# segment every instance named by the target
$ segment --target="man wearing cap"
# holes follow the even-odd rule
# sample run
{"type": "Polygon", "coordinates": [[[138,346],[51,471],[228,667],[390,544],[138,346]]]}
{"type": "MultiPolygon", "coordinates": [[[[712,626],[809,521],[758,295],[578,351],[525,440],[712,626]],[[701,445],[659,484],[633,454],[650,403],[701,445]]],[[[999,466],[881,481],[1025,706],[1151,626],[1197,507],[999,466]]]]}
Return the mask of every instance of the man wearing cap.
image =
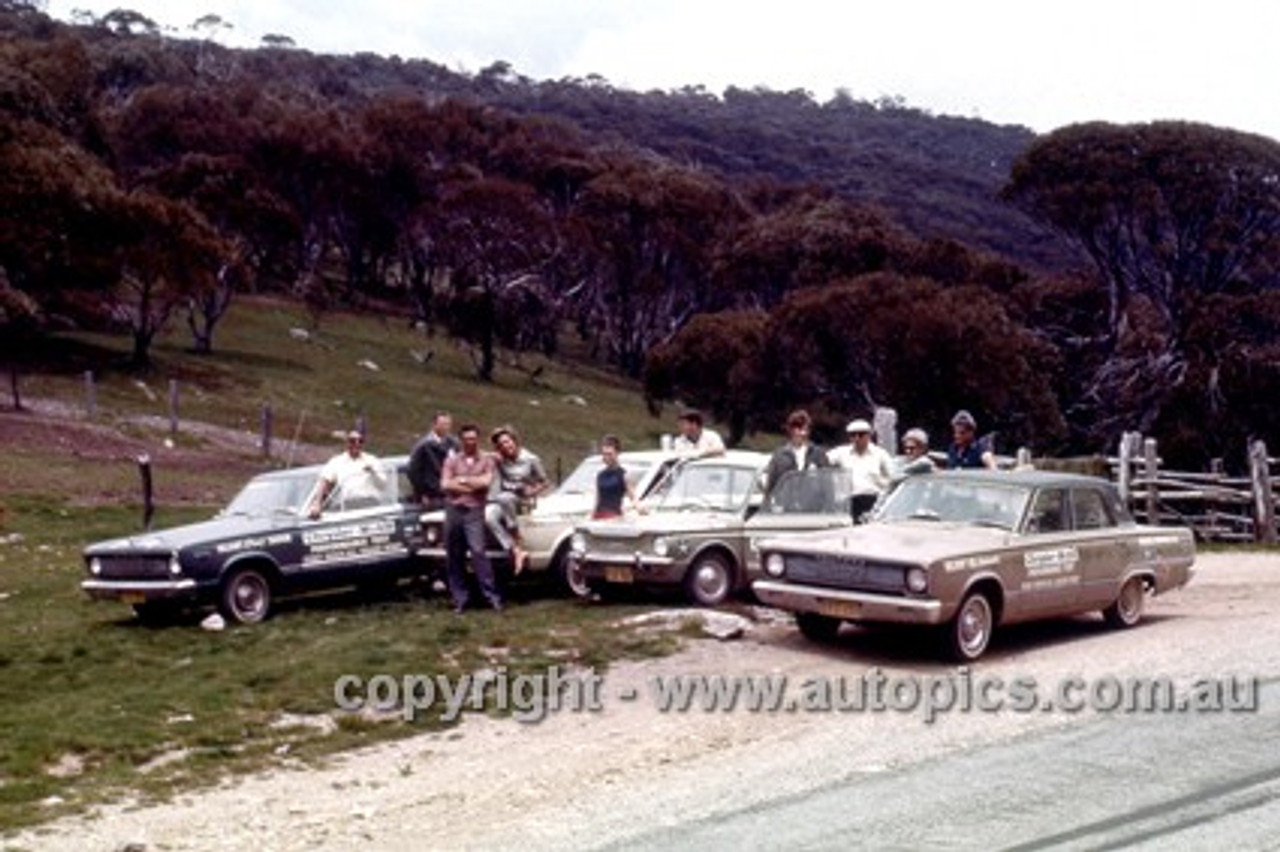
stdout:
{"type": "Polygon", "coordinates": [[[713,429],[704,428],[702,413],[696,409],[686,409],[676,419],[681,434],[675,438],[673,449],[682,456],[690,458],[701,458],[725,455],[725,445],[720,435],[713,429]]]}
{"type": "Polygon", "coordinates": [[[355,505],[366,504],[373,505],[379,502],[381,494],[387,483],[387,477],[378,459],[373,455],[364,451],[364,435],[356,429],[346,433],[346,447],[344,451],[334,456],[324,465],[319,476],[319,483],[308,509],[308,517],[315,519],[319,517],[326,503],[337,489],[344,508],[351,508],[355,505]]]}
{"type": "Polygon", "coordinates": [[[976,436],[977,423],[968,410],[960,410],[953,417],[951,421],[953,432],[953,443],[949,446],[947,455],[948,459],[947,465],[949,469],[974,468],[985,468],[992,469],[996,467],[994,455],[976,436]]]}
{"type": "Polygon", "coordinates": [[[859,418],[852,421],[845,427],[850,443],[828,451],[828,460],[834,466],[838,466],[850,471],[852,482],[851,512],[855,522],[860,522],[888,487],[893,477],[893,461],[888,452],[871,441],[872,427],[867,420],[859,418]]]}

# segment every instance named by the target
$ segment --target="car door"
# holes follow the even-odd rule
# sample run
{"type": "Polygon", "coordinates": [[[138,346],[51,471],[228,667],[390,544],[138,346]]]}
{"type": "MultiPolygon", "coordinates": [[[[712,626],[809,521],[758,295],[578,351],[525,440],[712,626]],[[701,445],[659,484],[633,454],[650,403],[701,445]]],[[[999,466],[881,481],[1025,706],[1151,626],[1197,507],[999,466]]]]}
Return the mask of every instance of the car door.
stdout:
{"type": "Polygon", "coordinates": [[[304,519],[301,531],[302,550],[290,580],[296,585],[314,587],[376,580],[399,572],[409,563],[409,541],[413,535],[417,514],[401,500],[402,482],[397,467],[383,462],[384,483],[373,493],[362,491],[356,499],[348,499],[339,484],[318,520],[304,519]]]}
{"type": "Polygon", "coordinates": [[[1114,601],[1119,587],[1119,579],[1134,557],[1134,544],[1119,534],[1116,520],[1102,491],[1095,488],[1071,488],[1071,503],[1078,548],[1081,558],[1082,581],[1077,602],[1078,609],[1083,610],[1102,608],[1114,601]]]}
{"type": "Polygon", "coordinates": [[[1041,488],[1033,497],[1025,527],[1025,545],[1022,555],[1022,581],[1018,590],[1016,607],[1027,612],[1042,615],[1055,611],[1068,609],[1079,595],[1081,554],[1074,535],[1069,492],[1064,488],[1041,488]]]}

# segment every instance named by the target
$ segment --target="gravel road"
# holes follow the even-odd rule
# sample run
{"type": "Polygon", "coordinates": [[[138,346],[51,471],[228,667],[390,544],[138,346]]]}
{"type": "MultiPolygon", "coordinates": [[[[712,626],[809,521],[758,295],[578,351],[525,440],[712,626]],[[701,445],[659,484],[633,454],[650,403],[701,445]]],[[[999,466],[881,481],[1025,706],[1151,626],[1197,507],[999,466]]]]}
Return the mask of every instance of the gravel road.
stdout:
{"type": "Polygon", "coordinates": [[[1033,678],[1047,693],[1066,678],[1101,680],[1164,676],[1184,686],[1199,678],[1254,677],[1274,680],[1280,672],[1280,556],[1273,554],[1202,554],[1190,586],[1149,602],[1148,617],[1135,631],[1111,632],[1095,617],[1011,629],[998,636],[988,657],[970,671],[941,664],[912,632],[848,630],[830,647],[808,644],[786,621],[764,622],[736,641],[694,640],[675,657],[616,665],[603,677],[602,711],[556,713],[536,725],[472,715],[454,729],[343,755],[323,769],[279,771],[248,777],[159,806],[112,805],[5,839],[21,849],[114,850],[521,849],[584,849],[623,844],[657,827],[705,821],[783,796],[802,796],[862,774],[882,773],[1055,728],[1082,724],[1089,712],[1047,711],[949,712],[927,723],[920,707],[880,712],[829,712],[803,707],[774,712],[660,712],[653,698],[653,678],[677,675],[786,675],[796,697],[801,683],[873,675],[893,684],[950,684],[1033,678]]]}

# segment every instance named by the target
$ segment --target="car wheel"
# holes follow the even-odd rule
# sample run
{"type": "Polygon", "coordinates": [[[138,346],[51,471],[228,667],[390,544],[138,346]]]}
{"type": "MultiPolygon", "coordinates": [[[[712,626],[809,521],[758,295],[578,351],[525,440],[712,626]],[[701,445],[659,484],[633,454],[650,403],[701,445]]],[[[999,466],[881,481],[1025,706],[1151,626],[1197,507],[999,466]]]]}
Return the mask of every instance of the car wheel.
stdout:
{"type": "Polygon", "coordinates": [[[795,614],[795,621],[800,632],[808,640],[821,643],[829,642],[837,636],[841,623],[839,619],[814,613],[801,612],[795,614]]]}
{"type": "Polygon", "coordinates": [[[1138,624],[1143,615],[1145,602],[1145,584],[1140,577],[1132,577],[1123,585],[1115,602],[1102,611],[1107,624],[1114,628],[1121,629],[1130,628],[1138,624]]]}
{"type": "Polygon", "coordinates": [[[551,570],[547,573],[554,578],[560,589],[575,597],[588,597],[592,594],[591,588],[583,574],[579,560],[572,558],[566,543],[556,551],[551,564],[551,570]]]}
{"type": "Polygon", "coordinates": [[[270,612],[272,593],[270,582],[258,569],[246,568],[234,572],[223,581],[219,610],[228,621],[247,624],[257,623],[266,619],[270,612]]]}
{"type": "Polygon", "coordinates": [[[733,570],[727,559],[719,554],[712,553],[700,556],[693,561],[684,578],[684,585],[687,598],[693,603],[706,607],[715,607],[725,602],[733,590],[733,570]]]}
{"type": "Polygon", "coordinates": [[[978,659],[986,650],[990,641],[994,624],[993,608],[986,594],[980,591],[975,591],[966,596],[955,616],[948,626],[946,634],[948,654],[954,659],[961,662],[970,662],[978,659]]]}

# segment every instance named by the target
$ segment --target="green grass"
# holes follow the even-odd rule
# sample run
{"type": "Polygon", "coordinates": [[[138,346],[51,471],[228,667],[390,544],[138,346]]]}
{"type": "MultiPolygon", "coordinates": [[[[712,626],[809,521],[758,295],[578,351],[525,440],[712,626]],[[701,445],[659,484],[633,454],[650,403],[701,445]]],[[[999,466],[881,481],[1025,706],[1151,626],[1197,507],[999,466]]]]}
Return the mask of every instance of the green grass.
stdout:
{"type": "MultiPolygon", "coordinates": [[[[613,659],[671,652],[679,638],[637,635],[613,624],[637,607],[588,605],[523,588],[505,614],[452,615],[445,601],[413,590],[372,602],[349,591],[283,603],[279,616],[261,625],[208,632],[193,619],[158,628],[140,624],[125,606],[90,601],[79,594],[79,548],[87,540],[137,528],[132,512],[117,508],[71,509],[24,498],[9,506],[20,522],[9,527],[23,538],[0,546],[0,830],[11,829],[125,793],[159,796],[283,760],[314,759],[336,750],[441,727],[438,712],[421,713],[413,721],[369,719],[336,713],[333,682],[341,675],[444,675],[453,678],[483,668],[503,667],[512,675],[545,672],[549,665],[606,666],[613,659]],[[275,726],[285,714],[337,714],[341,724],[330,734],[305,725],[275,726]]],[[[188,520],[189,511],[161,516],[164,523],[188,520]]]]}
{"type": "Polygon", "coordinates": [[[152,368],[140,374],[126,369],[127,340],[87,333],[64,336],[18,365],[23,400],[34,408],[58,402],[66,416],[52,421],[13,416],[4,424],[15,436],[0,486],[0,833],[113,798],[165,796],[280,761],[313,760],[344,748],[411,734],[445,724],[431,712],[406,723],[335,712],[334,681],[341,675],[456,675],[501,666],[512,675],[545,672],[549,665],[607,666],[611,660],[671,652],[683,636],[645,636],[615,624],[644,605],[592,606],[524,588],[506,613],[454,616],[443,601],[417,590],[375,601],[347,592],[281,604],[278,616],[261,625],[209,632],[194,619],[162,627],[143,626],[124,605],[90,601],[79,590],[82,547],[91,542],[140,530],[138,449],[156,456],[156,529],[209,516],[255,471],[283,463],[291,438],[337,451],[333,433],[367,417],[372,452],[389,455],[408,451],[436,409],[450,409],[458,422],[514,423],[551,469],[570,470],[604,432],[618,433],[633,447],[651,446],[675,424],[649,416],[636,387],[596,369],[525,357],[525,367],[542,366],[537,384],[523,371],[501,365],[491,385],[476,381],[467,352],[442,337],[429,339],[403,319],[329,314],[308,343],[289,335],[309,323],[305,312],[284,302],[241,299],[217,333],[212,356],[193,355],[181,331],[157,341],[152,368]],[[197,421],[257,433],[264,402],[274,411],[276,458],[264,461],[250,449],[238,454],[207,444],[190,424],[197,421]],[[337,730],[274,725],[286,714],[334,716],[337,730]],[[179,383],[181,430],[171,437],[167,422],[169,381],[179,383]],[[96,411],[87,420],[84,371],[92,369],[96,380],[96,411]],[[170,462],[162,441],[173,437],[187,460],[170,462]],[[435,354],[425,366],[410,354],[431,348],[435,354]]]}

